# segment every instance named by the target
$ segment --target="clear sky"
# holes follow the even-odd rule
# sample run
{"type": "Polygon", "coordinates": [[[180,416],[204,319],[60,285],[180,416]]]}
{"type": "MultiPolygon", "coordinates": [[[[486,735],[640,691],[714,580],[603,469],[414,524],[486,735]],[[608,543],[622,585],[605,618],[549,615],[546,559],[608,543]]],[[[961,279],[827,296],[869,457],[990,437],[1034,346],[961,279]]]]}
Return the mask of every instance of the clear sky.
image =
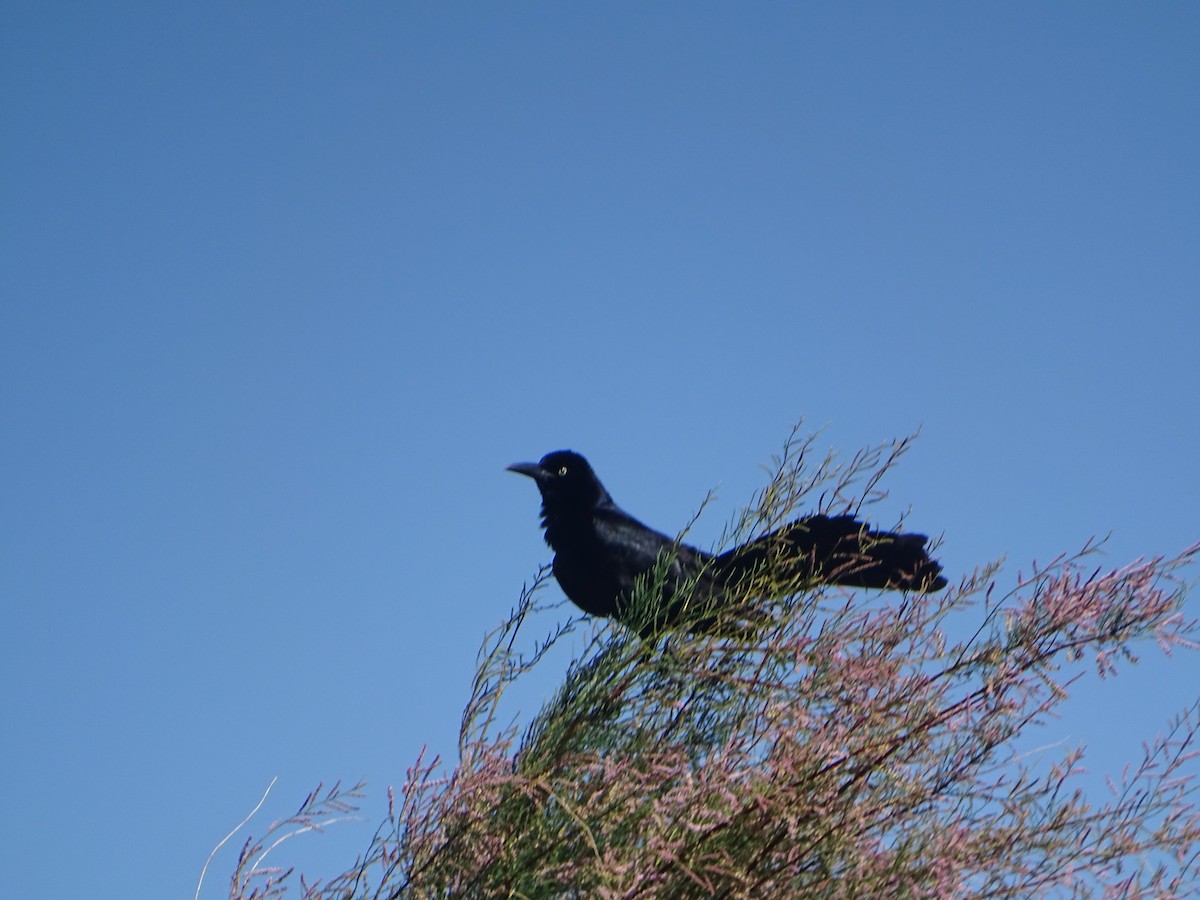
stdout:
{"type": "MultiPolygon", "coordinates": [[[[1179,550],[1200,538],[1200,361],[1200,5],[1189,3],[488,4],[9,2],[0,11],[0,648],[3,891],[8,897],[190,897],[207,852],[279,775],[262,820],[291,812],[318,781],[368,779],[363,822],[291,842],[292,860],[326,875],[364,846],[422,744],[451,757],[478,647],[549,553],[540,540],[535,489],[503,466],[565,446],[587,453],[619,503],[650,524],[673,533],[714,486],[720,497],[691,534],[705,544],[764,480],[760,468],[799,417],[824,430],[822,445],[850,450],[923,429],[877,514],[944,537],[941,557],[952,577],[1003,554],[1012,562],[1000,579],[1110,532],[1108,564],[1179,550]]],[[[1097,782],[1200,693],[1200,653],[1164,661],[1154,646],[1115,682],[1086,677],[1044,741],[1087,742],[1097,782]]],[[[217,857],[204,896],[222,896],[234,853],[217,857]]],[[[531,704],[555,686],[550,673],[527,688],[531,704]]]]}

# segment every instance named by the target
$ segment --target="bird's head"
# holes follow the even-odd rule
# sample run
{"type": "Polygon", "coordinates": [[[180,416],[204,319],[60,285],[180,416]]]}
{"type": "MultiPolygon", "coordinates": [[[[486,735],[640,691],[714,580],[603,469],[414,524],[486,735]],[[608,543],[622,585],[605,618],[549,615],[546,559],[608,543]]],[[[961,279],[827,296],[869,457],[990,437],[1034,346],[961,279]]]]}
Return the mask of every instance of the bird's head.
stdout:
{"type": "Polygon", "coordinates": [[[537,463],[518,463],[508,466],[508,470],[530,477],[536,482],[542,497],[544,510],[547,514],[589,510],[611,499],[585,458],[579,454],[568,450],[550,452],[537,463]]]}

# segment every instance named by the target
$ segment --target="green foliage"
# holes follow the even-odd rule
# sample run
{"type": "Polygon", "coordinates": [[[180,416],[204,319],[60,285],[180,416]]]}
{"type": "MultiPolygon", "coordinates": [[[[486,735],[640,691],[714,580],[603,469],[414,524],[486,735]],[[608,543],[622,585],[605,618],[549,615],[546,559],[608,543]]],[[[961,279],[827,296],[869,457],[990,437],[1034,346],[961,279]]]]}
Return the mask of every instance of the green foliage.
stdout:
{"type": "MultiPolygon", "coordinates": [[[[1015,752],[1014,741],[1054,712],[1089,652],[1102,674],[1113,674],[1134,643],[1152,637],[1164,646],[1189,645],[1180,574],[1200,549],[1102,574],[1081,564],[1097,547],[1034,572],[996,600],[997,565],[990,565],[939,594],[854,592],[802,586],[773,602],[751,585],[720,636],[667,632],[647,641],[619,625],[591,625],[590,641],[554,695],[522,730],[497,723],[505,689],[538,665],[569,625],[523,655],[515,648],[549,574],[541,571],[508,621],[486,640],[462,727],[459,763],[450,769],[419,759],[367,853],[351,870],[305,895],[343,897],[1003,896],[1185,893],[1196,875],[1200,820],[1192,807],[1197,709],[1182,714],[1105,804],[1095,804],[1074,787],[1083,750],[1069,750],[1051,766],[1036,769],[1015,752]],[[979,625],[970,639],[954,641],[949,636],[972,618],[979,625]]],[[[770,481],[726,535],[731,543],[779,526],[816,495],[820,510],[853,511],[877,498],[880,478],[909,445],[908,439],[840,461],[834,454],[810,468],[813,443],[791,436],[772,468],[770,481]]],[[[257,878],[255,852],[242,853],[232,895],[259,898],[280,885],[257,878]]],[[[651,621],[662,595],[660,577],[641,584],[632,603],[651,621]]]]}

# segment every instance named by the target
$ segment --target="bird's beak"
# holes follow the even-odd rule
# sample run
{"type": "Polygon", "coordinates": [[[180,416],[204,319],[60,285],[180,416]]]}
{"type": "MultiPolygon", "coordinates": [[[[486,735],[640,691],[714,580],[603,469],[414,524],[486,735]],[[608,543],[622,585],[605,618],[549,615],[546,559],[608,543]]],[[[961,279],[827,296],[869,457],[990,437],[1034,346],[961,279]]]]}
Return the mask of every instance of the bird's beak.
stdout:
{"type": "Polygon", "coordinates": [[[507,467],[507,470],[533,478],[537,482],[546,474],[539,463],[527,462],[513,464],[507,467]]]}

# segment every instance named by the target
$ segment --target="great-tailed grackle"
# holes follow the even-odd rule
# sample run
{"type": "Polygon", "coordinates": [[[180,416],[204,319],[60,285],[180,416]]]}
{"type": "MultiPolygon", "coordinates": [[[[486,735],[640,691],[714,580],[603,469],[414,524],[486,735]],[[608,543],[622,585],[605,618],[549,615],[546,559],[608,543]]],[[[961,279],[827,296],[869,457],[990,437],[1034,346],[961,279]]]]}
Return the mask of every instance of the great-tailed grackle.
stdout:
{"type": "Polygon", "coordinates": [[[947,585],[939,564],[927,555],[925,535],[873,531],[852,516],[810,515],[724,553],[715,556],[672,539],[642,524],[617,506],[583,456],[567,450],[549,453],[536,463],[516,463],[509,470],[534,478],[542,497],[542,519],[546,541],[555,552],[552,571],[568,598],[589,615],[613,617],[647,635],[678,622],[693,631],[721,631],[721,607],[740,598],[785,596],[808,585],[827,584],[884,589],[938,590],[947,585]],[[656,572],[662,584],[662,608],[635,620],[630,601],[636,580],[656,572]]]}

